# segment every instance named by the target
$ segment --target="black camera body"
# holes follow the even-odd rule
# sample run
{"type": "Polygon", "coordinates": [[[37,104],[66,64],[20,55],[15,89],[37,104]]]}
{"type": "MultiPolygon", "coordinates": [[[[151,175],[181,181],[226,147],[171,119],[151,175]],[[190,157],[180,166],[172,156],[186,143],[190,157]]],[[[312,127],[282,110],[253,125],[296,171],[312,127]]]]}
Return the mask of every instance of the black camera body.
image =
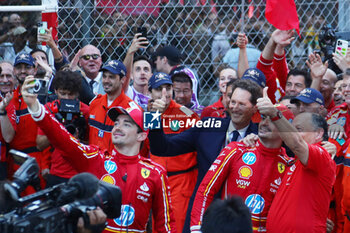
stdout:
{"type": "MultiPolygon", "coordinates": [[[[33,194],[19,198],[19,193],[33,181],[38,177],[37,163],[28,156],[27,160],[22,164],[16,177],[16,182],[9,183],[7,189],[4,185],[4,193],[0,193],[1,196],[10,196],[6,203],[1,203],[1,205],[8,205],[15,206],[10,211],[0,215],[0,233],[21,233],[25,232],[38,233],[69,233],[76,232],[77,219],[82,216],[87,218],[86,211],[99,207],[104,211],[108,218],[119,218],[121,211],[121,203],[122,197],[121,191],[118,187],[99,180],[93,175],[89,173],[81,173],[71,178],[67,183],[63,183],[37,192],[33,194]],[[30,174],[30,180],[26,175],[30,174]]],[[[23,153],[17,153],[17,156],[22,156],[23,153]]],[[[11,151],[13,155],[17,151],[11,151]]]]}
{"type": "Polygon", "coordinates": [[[337,74],[342,73],[342,72],[334,62],[333,59],[333,55],[332,55],[335,51],[336,43],[338,39],[341,39],[346,40],[350,42],[350,32],[337,32],[333,29],[331,25],[325,25],[320,32],[319,36],[319,40],[321,49],[324,55],[324,61],[328,61],[329,63],[329,68],[336,72],[337,74]]]}
{"type": "Polygon", "coordinates": [[[35,79],[34,82],[34,87],[29,89],[28,90],[29,93],[41,95],[47,95],[48,89],[48,82],[47,80],[39,79],[35,79]]]}
{"type": "Polygon", "coordinates": [[[66,99],[61,99],[59,102],[58,111],[59,112],[55,114],[56,119],[61,122],[72,135],[75,135],[77,128],[79,131],[79,136],[77,136],[81,139],[84,137],[85,133],[87,127],[85,118],[80,110],[80,101],[78,100],[66,99]]]}

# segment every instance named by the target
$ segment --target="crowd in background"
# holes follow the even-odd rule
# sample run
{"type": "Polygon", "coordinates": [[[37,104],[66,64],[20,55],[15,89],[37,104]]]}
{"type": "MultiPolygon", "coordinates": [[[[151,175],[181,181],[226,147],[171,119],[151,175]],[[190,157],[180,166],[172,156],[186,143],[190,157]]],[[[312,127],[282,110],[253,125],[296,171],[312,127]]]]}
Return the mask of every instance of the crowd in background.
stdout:
{"type": "MultiPolygon", "coordinates": [[[[302,229],[306,232],[347,232],[350,227],[349,214],[348,167],[349,120],[350,50],[342,54],[335,51],[327,61],[319,52],[320,46],[316,32],[326,23],[320,14],[314,14],[300,22],[309,30],[300,38],[296,38],[294,32],[263,27],[263,20],[245,19],[243,24],[237,16],[239,9],[232,13],[221,8],[216,12],[193,7],[188,11],[171,11],[168,5],[155,15],[132,16],[117,11],[103,12],[98,7],[89,31],[95,39],[84,45],[81,30],[83,17],[75,7],[58,13],[69,17],[58,25],[58,42],[53,39],[51,27],[39,33],[37,24],[25,20],[17,13],[3,15],[0,27],[0,88],[1,96],[0,109],[1,139],[0,170],[2,179],[10,179],[18,166],[7,153],[9,149],[18,149],[37,159],[40,167],[41,188],[45,188],[63,182],[84,170],[85,163],[70,158],[67,148],[84,148],[80,143],[91,145],[82,155],[94,153],[105,160],[100,169],[97,164],[88,166],[101,180],[121,186],[128,199],[123,201],[122,216],[109,224],[106,230],[145,230],[145,222],[149,231],[159,232],[208,232],[211,221],[219,221],[216,216],[204,213],[215,196],[224,199],[235,194],[241,196],[251,215],[252,221],[241,221],[229,227],[242,226],[243,232],[248,228],[255,232],[284,232],[302,229]],[[128,144],[138,155],[152,160],[141,160],[141,173],[130,175],[133,161],[127,161],[121,142],[113,141],[120,123],[119,114],[129,115],[144,138],[137,141],[142,147],[136,149],[128,144]],[[161,112],[162,123],[189,120],[195,122],[213,120],[210,129],[203,129],[199,126],[187,127],[174,123],[147,131],[141,119],[132,113],[135,109],[139,112],[161,112]],[[64,142],[50,141],[54,136],[35,124],[44,125],[48,122],[44,115],[51,113],[76,139],[71,140],[66,131],[63,137],[72,141],[64,148],[64,142]],[[38,80],[44,80],[47,89],[37,97],[44,107],[33,113],[32,102],[28,101],[28,81],[34,77],[38,80]],[[203,106],[199,90],[204,84],[210,85],[209,91],[218,90],[220,97],[203,106]],[[122,182],[136,178],[152,178],[153,186],[145,182],[130,191],[122,182]],[[72,103],[79,107],[72,117],[64,107],[72,103]],[[134,207],[135,219],[130,224],[123,219],[134,207]],[[146,27],[147,38],[138,32],[138,27],[146,27]],[[169,188],[159,189],[159,176],[169,188]],[[148,220],[149,209],[153,210],[153,222],[148,220]],[[306,55],[306,64],[301,64],[298,58],[306,55]],[[115,111],[116,106],[122,107],[125,112],[115,111]],[[141,210],[147,212],[141,217],[136,212],[141,210]],[[169,219],[162,218],[169,210],[169,219]],[[110,174],[122,170],[118,176],[110,174]],[[140,195],[132,198],[132,191],[140,195]],[[288,212],[288,205],[295,207],[288,212]],[[211,46],[198,46],[205,43],[211,46]]],[[[238,201],[231,200],[220,204],[243,206],[237,209],[238,215],[247,215],[246,208],[238,201]]],[[[26,188],[21,195],[33,193],[34,189],[26,188]]],[[[212,211],[221,203],[216,202],[212,211]]]]}

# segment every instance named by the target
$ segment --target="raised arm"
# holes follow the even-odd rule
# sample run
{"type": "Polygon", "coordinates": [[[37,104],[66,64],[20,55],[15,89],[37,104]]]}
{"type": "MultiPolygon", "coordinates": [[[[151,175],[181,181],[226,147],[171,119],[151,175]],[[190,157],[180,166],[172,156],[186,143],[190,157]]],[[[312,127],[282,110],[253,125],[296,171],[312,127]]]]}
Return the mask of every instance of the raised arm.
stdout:
{"type": "Polygon", "coordinates": [[[246,46],[248,44],[248,40],[247,36],[243,33],[239,33],[237,38],[237,42],[236,42],[239,49],[238,70],[237,68],[237,71],[238,77],[241,78],[246,70],[249,68],[246,46]]]}
{"type": "Polygon", "coordinates": [[[307,66],[309,67],[312,80],[311,87],[317,90],[320,90],[320,86],[322,79],[322,78],[326,72],[328,67],[328,63],[327,61],[323,64],[322,60],[319,54],[315,53],[311,53],[309,56],[309,58],[306,62],[307,66]]]}
{"type": "Polygon", "coordinates": [[[27,108],[32,117],[39,127],[40,127],[54,147],[63,151],[66,159],[80,172],[87,171],[96,163],[103,162],[100,158],[97,147],[93,146],[88,146],[81,143],[68,132],[63,125],[62,125],[56,120],[54,116],[50,114],[48,110],[46,110],[44,106],[40,104],[37,99],[37,95],[29,93],[27,89],[35,87],[33,86],[35,85],[30,83],[33,82],[34,78],[33,76],[28,76],[23,84],[22,89],[22,95],[24,100],[27,105],[27,108]]]}
{"type": "Polygon", "coordinates": [[[11,122],[10,118],[11,118],[13,122],[15,117],[15,109],[13,105],[9,105],[13,97],[13,93],[8,92],[10,93],[6,93],[5,97],[3,99],[0,103],[0,118],[1,132],[4,139],[7,143],[11,142],[15,134],[15,130],[12,123],[11,122]]]}
{"type": "Polygon", "coordinates": [[[141,33],[136,33],[130,46],[128,50],[125,58],[123,62],[126,67],[127,70],[126,79],[123,85],[123,89],[125,93],[127,92],[129,85],[131,77],[133,65],[134,54],[141,48],[146,48],[149,43],[146,37],[140,37],[141,35],[141,33]]]}
{"type": "MultiPolygon", "coordinates": [[[[309,156],[309,149],[308,145],[298,132],[298,130],[282,115],[280,119],[273,121],[274,125],[276,126],[283,141],[293,152],[300,160],[302,164],[307,165],[308,160],[309,156]]],[[[257,107],[260,113],[265,116],[270,117],[270,119],[274,118],[278,115],[278,111],[272,103],[267,94],[267,87],[265,87],[263,93],[263,97],[257,100],[257,107]]]]}

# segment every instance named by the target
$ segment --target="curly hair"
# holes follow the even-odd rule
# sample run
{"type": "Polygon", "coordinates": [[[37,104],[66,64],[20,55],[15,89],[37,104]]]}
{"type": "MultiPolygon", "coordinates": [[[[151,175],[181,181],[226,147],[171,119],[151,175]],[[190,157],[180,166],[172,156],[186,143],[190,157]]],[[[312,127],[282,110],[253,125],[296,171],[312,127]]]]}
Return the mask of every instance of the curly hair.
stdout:
{"type": "Polygon", "coordinates": [[[71,93],[79,93],[81,86],[81,78],[79,73],[71,71],[58,71],[55,76],[52,82],[52,84],[55,90],[61,89],[69,91],[71,93]]]}

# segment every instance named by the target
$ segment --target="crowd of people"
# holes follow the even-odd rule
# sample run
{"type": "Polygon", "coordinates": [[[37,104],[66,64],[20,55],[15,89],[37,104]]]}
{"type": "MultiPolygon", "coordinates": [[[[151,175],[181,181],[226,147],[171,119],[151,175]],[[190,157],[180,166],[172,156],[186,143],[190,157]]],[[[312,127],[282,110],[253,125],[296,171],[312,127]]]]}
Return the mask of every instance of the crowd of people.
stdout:
{"type": "MultiPolygon", "coordinates": [[[[307,62],[308,70],[287,66],[285,49],[295,41],[294,31],[273,30],[260,52],[250,46],[250,41],[244,32],[238,33],[235,42],[236,48],[226,54],[219,66],[218,87],[221,97],[209,106],[201,106],[199,99],[200,73],[194,71],[183,59],[184,51],[173,45],[163,45],[151,53],[139,53],[148,49],[152,42],[136,31],[121,61],[92,44],[85,45],[71,57],[67,57],[54,40],[51,27],[35,36],[35,44],[29,46],[24,36],[28,31],[13,13],[8,19],[15,25],[0,37],[0,41],[9,45],[0,54],[4,58],[0,63],[0,119],[1,133],[0,174],[2,180],[10,179],[19,166],[8,153],[9,149],[19,150],[35,158],[39,165],[41,188],[47,188],[65,182],[78,173],[89,172],[101,180],[120,187],[122,191],[121,217],[107,220],[105,232],[338,232],[349,232],[350,191],[347,184],[349,171],[348,151],[350,130],[348,109],[350,105],[350,51],[345,55],[335,52],[331,60],[337,67],[336,71],[318,53],[310,52],[307,62]],[[232,67],[231,60],[236,60],[236,67],[232,67]],[[250,62],[253,56],[257,62],[250,62]]],[[[23,196],[37,192],[29,185],[21,194],[23,196]]],[[[90,213],[105,222],[101,209],[90,213]]]]}

